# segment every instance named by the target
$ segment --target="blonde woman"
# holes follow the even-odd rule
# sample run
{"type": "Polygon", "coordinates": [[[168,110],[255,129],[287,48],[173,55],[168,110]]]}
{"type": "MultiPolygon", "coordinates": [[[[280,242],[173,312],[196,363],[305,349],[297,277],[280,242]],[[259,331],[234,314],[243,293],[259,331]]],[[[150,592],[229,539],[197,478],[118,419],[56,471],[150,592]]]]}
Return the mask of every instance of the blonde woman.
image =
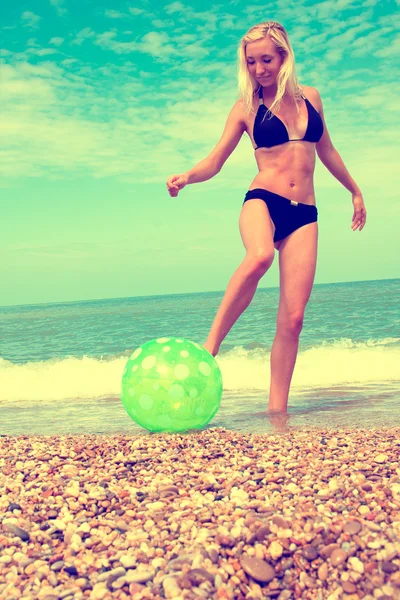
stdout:
{"type": "Polygon", "coordinates": [[[316,88],[308,86],[300,86],[296,77],[294,54],[285,28],[277,22],[265,22],[252,27],[241,40],[238,51],[239,67],[239,99],[230,111],[221,139],[208,157],[186,173],[170,176],[166,183],[170,196],[175,197],[188,184],[201,182],[216,176],[246,131],[253,146],[259,172],[251,183],[243,204],[239,221],[240,234],[246,251],[245,258],[232,276],[204,346],[214,356],[218,353],[220,345],[236,321],[253,299],[258,283],[273,262],[275,249],[279,251],[280,293],[276,333],[271,352],[271,379],[268,412],[286,413],[291,380],[296,360],[306,305],[311,293],[316,267],[318,228],[313,179],[316,158],[315,151],[322,162],[331,173],[352,195],[353,208],[352,229],[362,231],[366,221],[366,211],[361,191],[347,170],[339,154],[332,144],[325,122],[321,98],[316,88]]]}

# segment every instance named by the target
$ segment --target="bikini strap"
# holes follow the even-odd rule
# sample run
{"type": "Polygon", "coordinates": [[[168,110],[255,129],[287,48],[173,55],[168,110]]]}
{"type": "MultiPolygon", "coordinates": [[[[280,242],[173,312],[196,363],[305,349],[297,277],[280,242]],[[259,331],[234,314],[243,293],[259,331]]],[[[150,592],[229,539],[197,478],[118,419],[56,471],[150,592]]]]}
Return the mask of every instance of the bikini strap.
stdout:
{"type": "Polygon", "coordinates": [[[263,97],[263,89],[261,85],[260,84],[259,93],[259,105],[260,105],[264,104],[263,97]]]}

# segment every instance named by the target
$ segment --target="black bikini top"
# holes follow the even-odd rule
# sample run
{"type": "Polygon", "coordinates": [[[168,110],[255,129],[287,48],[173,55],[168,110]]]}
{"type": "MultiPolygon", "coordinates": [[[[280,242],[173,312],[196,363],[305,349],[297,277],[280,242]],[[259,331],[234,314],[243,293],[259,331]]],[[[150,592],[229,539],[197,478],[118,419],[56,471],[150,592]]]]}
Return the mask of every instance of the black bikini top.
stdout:
{"type": "Polygon", "coordinates": [[[265,105],[263,100],[262,87],[260,86],[259,94],[260,102],[253,129],[253,138],[257,145],[255,150],[261,147],[271,147],[293,141],[300,141],[317,142],[321,139],[324,129],[322,119],[318,112],[303,94],[300,96],[305,100],[308,114],[308,123],[304,138],[289,139],[289,135],[286,127],[281,119],[272,113],[271,119],[266,113],[269,109],[265,105]]]}

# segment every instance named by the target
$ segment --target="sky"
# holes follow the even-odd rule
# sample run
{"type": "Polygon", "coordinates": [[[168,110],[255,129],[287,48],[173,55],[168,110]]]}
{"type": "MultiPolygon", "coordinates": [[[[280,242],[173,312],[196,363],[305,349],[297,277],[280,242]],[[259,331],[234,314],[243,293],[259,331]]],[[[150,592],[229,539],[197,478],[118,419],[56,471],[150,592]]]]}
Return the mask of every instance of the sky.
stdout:
{"type": "MultiPolygon", "coordinates": [[[[315,283],[396,278],[400,276],[398,177],[399,126],[396,59],[400,49],[400,37],[395,27],[399,1],[352,0],[245,2],[215,3],[207,0],[186,2],[40,0],[7,4],[2,10],[0,51],[0,183],[1,205],[0,234],[0,306],[224,290],[245,255],[237,224],[244,196],[258,170],[249,137],[245,135],[218,175],[207,182],[187,186],[175,199],[169,196],[165,183],[168,176],[189,170],[212,151],[221,136],[229,112],[237,99],[237,46],[249,27],[266,20],[276,20],[285,26],[295,53],[297,74],[301,84],[316,87],[321,95],[327,128],[334,145],[361,190],[367,210],[367,223],[363,231],[351,231],[352,196],[316,158],[315,188],[319,219],[319,253],[315,283]]],[[[278,256],[258,286],[273,287],[279,284],[278,256]]]]}

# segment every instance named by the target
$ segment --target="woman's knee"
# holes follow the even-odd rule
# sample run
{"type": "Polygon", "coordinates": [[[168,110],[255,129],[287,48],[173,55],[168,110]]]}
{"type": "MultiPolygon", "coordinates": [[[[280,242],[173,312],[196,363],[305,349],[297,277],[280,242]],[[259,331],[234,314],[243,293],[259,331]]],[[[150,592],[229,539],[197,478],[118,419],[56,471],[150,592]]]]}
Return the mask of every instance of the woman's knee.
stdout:
{"type": "Polygon", "coordinates": [[[278,316],[277,323],[277,328],[281,334],[287,335],[289,337],[298,337],[302,330],[304,319],[304,310],[299,310],[287,313],[278,316]]]}
{"type": "Polygon", "coordinates": [[[270,250],[261,250],[257,252],[252,252],[247,254],[246,258],[248,266],[249,272],[252,274],[260,275],[260,277],[265,274],[272,264],[274,259],[274,249],[270,250]]]}

